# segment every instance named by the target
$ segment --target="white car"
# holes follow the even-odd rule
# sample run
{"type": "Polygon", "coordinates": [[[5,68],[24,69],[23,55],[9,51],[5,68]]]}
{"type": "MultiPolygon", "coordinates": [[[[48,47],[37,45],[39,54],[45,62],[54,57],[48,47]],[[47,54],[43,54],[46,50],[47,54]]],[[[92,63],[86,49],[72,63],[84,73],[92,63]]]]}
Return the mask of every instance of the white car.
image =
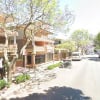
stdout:
{"type": "Polygon", "coordinates": [[[72,60],[82,60],[82,57],[80,52],[73,52],[72,55],[72,60]]]}

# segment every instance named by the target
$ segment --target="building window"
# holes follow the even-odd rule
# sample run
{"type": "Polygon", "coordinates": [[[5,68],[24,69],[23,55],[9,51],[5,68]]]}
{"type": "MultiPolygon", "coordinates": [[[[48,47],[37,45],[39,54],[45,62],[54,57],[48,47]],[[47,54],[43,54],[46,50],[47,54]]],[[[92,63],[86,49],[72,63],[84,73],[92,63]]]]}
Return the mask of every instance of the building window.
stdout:
{"type": "Polygon", "coordinates": [[[53,60],[53,53],[48,53],[47,56],[47,61],[49,61],[53,60]]]}
{"type": "Polygon", "coordinates": [[[35,58],[35,63],[38,64],[46,62],[45,61],[45,55],[36,55],[35,58]]]}
{"type": "Polygon", "coordinates": [[[6,38],[2,36],[0,36],[0,44],[5,44],[6,38]]]}
{"type": "Polygon", "coordinates": [[[14,44],[14,41],[12,37],[9,37],[8,41],[9,45],[14,44]]]}
{"type": "Polygon", "coordinates": [[[55,54],[59,54],[59,51],[55,50],[54,53],[55,54]]]}

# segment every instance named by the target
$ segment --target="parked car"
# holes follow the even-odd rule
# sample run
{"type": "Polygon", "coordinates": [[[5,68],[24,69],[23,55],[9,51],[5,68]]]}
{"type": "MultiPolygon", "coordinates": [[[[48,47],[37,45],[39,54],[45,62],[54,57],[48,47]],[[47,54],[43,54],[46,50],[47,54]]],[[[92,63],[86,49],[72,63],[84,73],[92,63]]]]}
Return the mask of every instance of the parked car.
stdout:
{"type": "Polygon", "coordinates": [[[100,49],[96,49],[94,50],[95,54],[98,54],[99,59],[100,57],[100,49]]]}
{"type": "Polygon", "coordinates": [[[82,60],[82,57],[80,52],[72,52],[72,60],[82,60]]]}

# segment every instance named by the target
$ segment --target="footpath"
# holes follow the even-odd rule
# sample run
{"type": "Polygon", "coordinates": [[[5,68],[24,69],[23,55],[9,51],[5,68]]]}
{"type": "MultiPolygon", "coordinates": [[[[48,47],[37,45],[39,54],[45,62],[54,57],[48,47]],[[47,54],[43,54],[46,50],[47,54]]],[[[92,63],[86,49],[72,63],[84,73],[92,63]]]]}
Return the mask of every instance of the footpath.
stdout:
{"type": "MultiPolygon", "coordinates": [[[[18,84],[12,83],[9,88],[6,88],[2,90],[0,90],[0,100],[10,100],[11,97],[15,97],[15,94],[17,97],[17,93],[18,94],[24,91],[24,94],[22,93],[21,96],[25,95],[25,91],[27,91],[28,91],[28,94],[30,89],[32,88],[39,90],[39,84],[40,86],[41,82],[45,82],[54,79],[52,78],[56,78],[55,72],[56,74],[56,69],[52,70],[48,71],[50,70],[45,70],[48,68],[46,67],[52,64],[60,62],[58,61],[54,61],[56,62],[50,61],[52,62],[45,63],[38,66],[36,70],[27,68],[18,67],[17,69],[17,73],[13,75],[16,76],[18,76],[16,75],[23,73],[21,72],[25,72],[29,74],[30,74],[31,78],[31,80],[27,81],[28,82],[18,84]]],[[[31,92],[33,92],[32,90],[31,92]]],[[[27,92],[26,93],[27,96],[27,92]]]]}

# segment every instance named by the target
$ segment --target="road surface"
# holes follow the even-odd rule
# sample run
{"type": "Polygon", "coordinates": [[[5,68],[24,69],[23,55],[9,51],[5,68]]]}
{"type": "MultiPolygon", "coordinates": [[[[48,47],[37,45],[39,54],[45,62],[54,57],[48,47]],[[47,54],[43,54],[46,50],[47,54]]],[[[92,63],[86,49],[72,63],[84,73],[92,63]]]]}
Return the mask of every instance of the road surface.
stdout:
{"type": "Polygon", "coordinates": [[[100,100],[100,59],[96,56],[87,56],[89,57],[85,58],[81,61],[72,61],[72,65],[71,68],[58,68],[54,71],[57,73],[57,78],[52,80],[48,82],[44,82],[39,85],[39,87],[32,88],[25,93],[25,91],[22,91],[21,94],[18,90],[19,94],[14,93],[16,94],[10,98],[13,98],[9,100],[100,100]]]}
{"type": "Polygon", "coordinates": [[[91,97],[92,100],[100,100],[100,59],[95,56],[94,57],[90,56],[90,57],[87,58],[89,59],[85,59],[80,62],[73,62],[73,67],[72,67],[73,69],[77,67],[78,67],[76,71],[75,69],[76,73],[72,72],[75,74],[72,74],[70,79],[69,80],[69,86],[71,86],[75,88],[81,89],[84,93],[90,97],[91,97]]]}

